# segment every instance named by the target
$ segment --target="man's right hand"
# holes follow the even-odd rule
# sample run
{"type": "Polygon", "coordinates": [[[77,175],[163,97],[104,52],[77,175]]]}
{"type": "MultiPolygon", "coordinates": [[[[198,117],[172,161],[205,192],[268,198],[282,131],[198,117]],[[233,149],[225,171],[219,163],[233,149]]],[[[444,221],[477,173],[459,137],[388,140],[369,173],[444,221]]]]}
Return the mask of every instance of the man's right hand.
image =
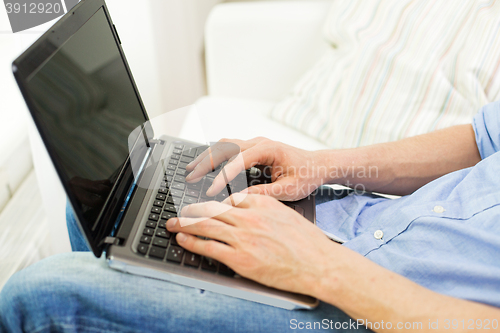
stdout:
{"type": "Polygon", "coordinates": [[[268,195],[284,201],[292,201],[301,199],[307,196],[322,184],[327,169],[325,164],[321,169],[321,164],[317,153],[300,149],[278,142],[263,138],[255,138],[247,141],[223,139],[202,154],[186,167],[187,171],[193,171],[185,178],[188,182],[197,180],[221,162],[230,159],[227,164],[214,180],[211,188],[207,189],[207,195],[213,196],[218,193],[241,172],[257,165],[269,166],[272,183],[252,186],[243,191],[247,193],[268,195]]]}

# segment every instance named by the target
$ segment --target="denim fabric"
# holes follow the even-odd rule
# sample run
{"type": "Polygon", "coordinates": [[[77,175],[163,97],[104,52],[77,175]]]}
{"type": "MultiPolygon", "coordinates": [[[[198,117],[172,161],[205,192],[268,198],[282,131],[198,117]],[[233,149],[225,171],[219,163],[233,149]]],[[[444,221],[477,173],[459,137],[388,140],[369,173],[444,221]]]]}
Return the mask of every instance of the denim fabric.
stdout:
{"type": "MultiPolygon", "coordinates": [[[[77,226],[72,211],[67,208],[67,220],[72,248],[76,252],[51,256],[15,274],[5,286],[0,294],[0,332],[206,332],[278,332],[311,331],[368,332],[365,328],[338,309],[323,302],[314,310],[290,311],[167,282],[118,272],[109,268],[103,258],[97,260],[89,250],[77,226]]],[[[323,201],[338,198],[336,194],[327,189],[317,199],[323,201]]]]}
{"type": "Polygon", "coordinates": [[[91,251],[85,240],[79,228],[75,219],[74,214],[69,203],[66,206],[66,220],[72,251],[76,252],[77,251],[81,252],[82,251],[91,251]]]}

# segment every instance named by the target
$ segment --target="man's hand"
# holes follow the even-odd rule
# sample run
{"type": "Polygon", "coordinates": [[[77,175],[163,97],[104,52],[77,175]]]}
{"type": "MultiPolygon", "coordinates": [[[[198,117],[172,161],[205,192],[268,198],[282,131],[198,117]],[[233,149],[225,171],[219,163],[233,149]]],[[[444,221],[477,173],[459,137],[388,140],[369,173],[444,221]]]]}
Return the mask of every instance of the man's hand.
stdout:
{"type": "MultiPolygon", "coordinates": [[[[379,328],[375,330],[393,332],[399,322],[415,322],[423,324],[404,331],[419,332],[426,329],[429,321],[442,323],[451,318],[465,318],[487,320],[500,319],[500,310],[486,305],[438,294],[376,264],[347,248],[332,242],[316,227],[297,213],[274,199],[266,196],[249,195],[242,201],[238,198],[232,198],[241,202],[237,207],[227,210],[224,203],[209,202],[187,206],[182,211],[183,217],[168,220],[167,227],[170,232],[178,232],[177,241],[186,250],[215,259],[225,264],[243,276],[271,287],[312,296],[337,307],[353,318],[371,322],[392,322],[392,329],[379,328]],[[195,236],[204,236],[215,240],[204,240],[195,236]],[[212,219],[205,216],[217,216],[212,219]]],[[[436,332],[448,332],[441,324],[436,332]]]]}
{"type": "Polygon", "coordinates": [[[207,195],[213,196],[220,192],[228,182],[232,180],[241,172],[254,166],[259,165],[270,167],[272,183],[252,186],[244,191],[253,194],[265,194],[281,200],[292,201],[301,199],[307,196],[323,183],[327,167],[320,168],[320,155],[314,152],[302,150],[282,143],[263,138],[256,138],[248,141],[223,139],[212,148],[206,151],[185,168],[192,173],[185,178],[189,182],[196,181],[223,161],[228,160],[230,161],[214,180],[211,188],[207,191],[207,195]]]}
{"type": "Polygon", "coordinates": [[[241,204],[228,210],[226,203],[210,202],[195,204],[182,208],[182,217],[170,219],[167,223],[168,231],[178,232],[177,239],[180,245],[191,252],[210,257],[227,265],[240,275],[275,288],[306,294],[313,294],[312,289],[325,274],[324,270],[327,266],[324,261],[332,247],[340,247],[328,239],[317,227],[293,210],[271,197],[256,195],[233,194],[233,200],[241,204]],[[192,222],[211,216],[216,216],[193,224],[192,222]],[[215,240],[203,240],[195,236],[204,236],[215,240]]]}

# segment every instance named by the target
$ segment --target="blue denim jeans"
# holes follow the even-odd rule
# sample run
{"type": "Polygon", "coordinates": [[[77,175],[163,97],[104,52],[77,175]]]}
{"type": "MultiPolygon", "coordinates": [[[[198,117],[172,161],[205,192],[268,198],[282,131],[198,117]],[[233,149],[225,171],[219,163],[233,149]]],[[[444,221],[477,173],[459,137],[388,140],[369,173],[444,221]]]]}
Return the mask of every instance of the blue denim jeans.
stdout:
{"type": "MultiPolygon", "coordinates": [[[[0,332],[265,332],[322,331],[361,332],[366,330],[337,308],[323,302],[314,310],[290,311],[163,281],[123,273],[109,269],[104,258],[96,259],[88,248],[76,225],[72,212],[67,210],[67,220],[72,247],[75,252],[56,255],[43,260],[15,274],[8,282],[0,293],[0,332]]],[[[326,194],[317,201],[322,202],[337,197],[332,194],[326,194]]]]}

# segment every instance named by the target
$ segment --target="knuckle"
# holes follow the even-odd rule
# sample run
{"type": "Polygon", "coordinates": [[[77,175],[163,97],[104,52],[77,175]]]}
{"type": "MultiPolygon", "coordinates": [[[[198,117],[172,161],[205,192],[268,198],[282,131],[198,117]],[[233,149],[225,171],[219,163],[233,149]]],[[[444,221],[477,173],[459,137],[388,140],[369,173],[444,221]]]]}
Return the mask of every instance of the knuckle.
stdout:
{"type": "Polygon", "coordinates": [[[204,252],[209,256],[213,256],[216,250],[215,249],[215,241],[209,240],[210,241],[206,241],[206,243],[204,245],[204,252]]]}

